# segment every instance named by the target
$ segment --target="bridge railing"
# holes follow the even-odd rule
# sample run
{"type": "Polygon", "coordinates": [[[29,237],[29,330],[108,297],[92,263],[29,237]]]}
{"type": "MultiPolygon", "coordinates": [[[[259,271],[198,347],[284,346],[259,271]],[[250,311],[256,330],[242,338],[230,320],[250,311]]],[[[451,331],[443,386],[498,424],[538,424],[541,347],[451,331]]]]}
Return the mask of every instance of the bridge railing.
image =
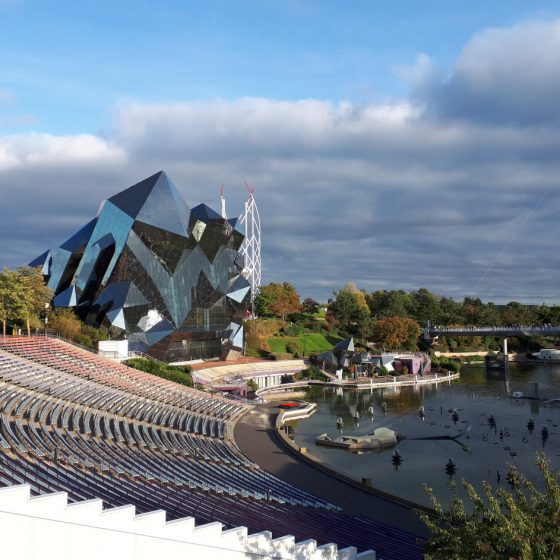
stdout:
{"type": "Polygon", "coordinates": [[[520,325],[518,326],[463,326],[443,327],[431,326],[424,329],[424,333],[433,336],[442,335],[475,336],[479,335],[496,336],[518,336],[525,335],[529,336],[540,335],[555,335],[560,334],[560,325],[525,326],[520,325]]]}

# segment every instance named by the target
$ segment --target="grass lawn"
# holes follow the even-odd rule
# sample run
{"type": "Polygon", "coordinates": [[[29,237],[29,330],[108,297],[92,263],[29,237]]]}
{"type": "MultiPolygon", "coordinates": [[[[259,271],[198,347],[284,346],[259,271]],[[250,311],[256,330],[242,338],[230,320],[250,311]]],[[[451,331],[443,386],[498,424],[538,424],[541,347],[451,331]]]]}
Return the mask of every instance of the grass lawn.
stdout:
{"type": "Polygon", "coordinates": [[[301,356],[305,350],[306,357],[311,353],[320,353],[332,349],[334,345],[342,339],[340,337],[329,335],[325,335],[321,333],[309,333],[309,334],[291,337],[287,336],[283,337],[272,337],[267,340],[272,353],[283,353],[287,352],[287,344],[291,343],[296,345],[301,356]]]}

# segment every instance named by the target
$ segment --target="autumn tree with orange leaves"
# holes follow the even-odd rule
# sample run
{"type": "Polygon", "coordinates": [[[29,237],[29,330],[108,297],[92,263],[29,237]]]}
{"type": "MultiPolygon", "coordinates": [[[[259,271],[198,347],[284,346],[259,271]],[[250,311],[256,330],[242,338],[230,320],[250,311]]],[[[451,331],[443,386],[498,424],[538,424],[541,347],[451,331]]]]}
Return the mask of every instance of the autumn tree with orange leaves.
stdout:
{"type": "Polygon", "coordinates": [[[385,348],[390,349],[394,349],[417,350],[417,343],[421,330],[420,324],[411,319],[405,317],[393,316],[377,321],[374,327],[374,339],[385,348]]]}
{"type": "Polygon", "coordinates": [[[262,286],[256,298],[255,303],[257,314],[262,317],[273,316],[278,318],[284,321],[288,315],[301,311],[301,304],[300,297],[295,287],[286,281],[282,283],[272,283],[262,286]]]}

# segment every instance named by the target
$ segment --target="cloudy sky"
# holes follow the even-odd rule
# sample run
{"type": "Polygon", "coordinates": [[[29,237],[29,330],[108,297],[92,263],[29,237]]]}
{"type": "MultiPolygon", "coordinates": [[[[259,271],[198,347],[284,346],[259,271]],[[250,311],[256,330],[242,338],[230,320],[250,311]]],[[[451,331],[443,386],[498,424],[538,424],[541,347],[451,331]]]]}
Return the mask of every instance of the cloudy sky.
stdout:
{"type": "Polygon", "coordinates": [[[557,247],[560,228],[560,7],[557,1],[451,2],[447,0],[351,1],[287,0],[119,1],[0,0],[0,266],[16,266],[59,244],[96,213],[101,200],[164,168],[191,206],[204,202],[218,208],[220,184],[225,184],[229,216],[240,212],[245,197],[244,181],[254,185],[263,227],[263,283],[288,280],[296,285],[302,295],[322,300],[350,280],[365,290],[426,288],[459,299],[472,295],[490,302],[560,303],[560,255],[557,247]]]}

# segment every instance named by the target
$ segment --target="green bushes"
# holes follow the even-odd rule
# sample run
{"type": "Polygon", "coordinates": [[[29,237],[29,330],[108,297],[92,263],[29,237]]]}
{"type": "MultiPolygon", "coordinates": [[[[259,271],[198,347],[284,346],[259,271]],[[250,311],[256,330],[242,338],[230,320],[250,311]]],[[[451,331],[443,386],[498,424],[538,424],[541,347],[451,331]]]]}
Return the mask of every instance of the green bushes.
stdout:
{"type": "Polygon", "coordinates": [[[285,334],[286,335],[292,337],[297,337],[303,334],[305,330],[304,326],[299,324],[292,324],[294,325],[287,326],[282,329],[285,334]]]}
{"type": "Polygon", "coordinates": [[[293,355],[294,359],[299,357],[299,351],[297,343],[295,342],[289,341],[291,342],[287,342],[286,347],[287,352],[293,355]]]}
{"type": "Polygon", "coordinates": [[[322,369],[312,365],[307,368],[301,371],[301,376],[310,380],[315,380],[326,381],[328,380],[321,370],[322,369]]]}
{"type": "Polygon", "coordinates": [[[189,366],[172,366],[155,361],[142,358],[135,358],[127,360],[126,364],[130,367],[149,373],[173,382],[191,387],[193,387],[193,382],[191,373],[193,369],[189,366]]]}
{"type": "Polygon", "coordinates": [[[446,369],[458,373],[461,368],[461,364],[460,360],[458,360],[451,358],[447,358],[441,357],[443,358],[432,357],[431,361],[433,367],[446,369]]]}

